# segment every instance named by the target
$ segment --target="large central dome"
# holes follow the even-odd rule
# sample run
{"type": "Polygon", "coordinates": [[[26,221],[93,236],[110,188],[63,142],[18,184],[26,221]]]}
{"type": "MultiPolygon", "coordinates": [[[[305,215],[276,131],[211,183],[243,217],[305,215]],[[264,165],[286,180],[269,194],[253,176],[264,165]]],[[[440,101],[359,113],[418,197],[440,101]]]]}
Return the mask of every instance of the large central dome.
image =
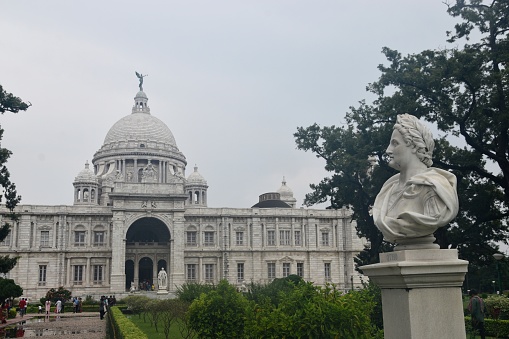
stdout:
{"type": "Polygon", "coordinates": [[[174,159],[178,161],[177,167],[183,171],[185,167],[185,157],[179,150],[174,137],[171,131],[165,123],[150,114],[150,109],[147,104],[148,98],[144,91],[139,91],[134,98],[135,102],[131,114],[122,118],[113,125],[108,132],[104,140],[102,147],[95,153],[93,161],[94,165],[100,162],[117,160],[128,155],[134,158],[144,154],[148,158],[168,158],[174,159]]]}
{"type": "Polygon", "coordinates": [[[121,119],[113,125],[105,137],[104,144],[132,141],[153,141],[157,143],[166,144],[177,147],[176,142],[172,133],[165,123],[150,114],[142,113],[134,113],[121,119]]]}

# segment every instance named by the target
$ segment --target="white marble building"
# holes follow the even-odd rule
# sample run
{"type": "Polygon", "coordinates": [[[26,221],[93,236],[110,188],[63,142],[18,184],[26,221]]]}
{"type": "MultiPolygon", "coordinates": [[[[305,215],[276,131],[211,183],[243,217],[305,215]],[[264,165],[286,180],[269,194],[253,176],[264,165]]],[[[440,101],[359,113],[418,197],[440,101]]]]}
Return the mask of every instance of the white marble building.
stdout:
{"type": "Polygon", "coordinates": [[[207,182],[196,169],[186,178],[186,158],[179,150],[171,131],[163,122],[151,115],[146,94],[141,90],[136,95],[132,112],[113,125],[106,136],[103,145],[94,155],[91,167],[87,162],[74,181],[74,204],[70,206],[18,205],[19,221],[13,224],[9,235],[0,245],[0,255],[9,254],[19,256],[18,265],[7,275],[24,288],[24,297],[41,298],[49,288],[63,286],[77,295],[125,294],[133,284],[138,287],[142,281],[157,285],[157,273],[163,266],[168,273],[168,292],[173,293],[176,287],[187,281],[216,283],[221,279],[226,279],[240,287],[247,282],[268,282],[275,278],[295,274],[321,285],[329,281],[346,290],[360,283],[359,277],[354,270],[353,258],[363,247],[362,241],[356,235],[349,210],[326,210],[295,208],[296,201],[285,180],[278,191],[262,194],[258,203],[250,208],[208,208],[207,182]]]}

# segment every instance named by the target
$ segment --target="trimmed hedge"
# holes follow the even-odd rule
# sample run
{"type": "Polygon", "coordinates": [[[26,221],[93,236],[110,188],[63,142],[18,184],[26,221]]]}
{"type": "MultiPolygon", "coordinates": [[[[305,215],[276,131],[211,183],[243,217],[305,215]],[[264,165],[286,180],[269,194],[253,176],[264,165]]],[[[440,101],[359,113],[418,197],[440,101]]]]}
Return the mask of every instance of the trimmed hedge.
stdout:
{"type": "Polygon", "coordinates": [[[116,335],[111,335],[110,332],[110,337],[120,338],[127,339],[148,339],[148,336],[144,333],[129,319],[125,317],[117,306],[109,307],[109,313],[111,312],[108,317],[112,323],[111,326],[114,327],[113,330],[116,335]]]}
{"type": "MultiPolygon", "coordinates": [[[[485,318],[485,327],[486,335],[498,338],[509,338],[509,320],[497,320],[493,319],[485,318]]],[[[471,326],[471,317],[465,317],[465,321],[467,328],[471,326]]]]}

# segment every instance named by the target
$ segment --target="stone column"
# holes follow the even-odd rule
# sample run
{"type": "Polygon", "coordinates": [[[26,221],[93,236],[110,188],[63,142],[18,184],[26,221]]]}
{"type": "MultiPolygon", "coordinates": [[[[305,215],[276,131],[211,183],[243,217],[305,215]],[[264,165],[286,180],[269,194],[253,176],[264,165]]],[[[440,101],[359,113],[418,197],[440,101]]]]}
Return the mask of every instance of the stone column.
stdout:
{"type": "Polygon", "coordinates": [[[111,289],[112,293],[122,293],[125,289],[125,261],[126,241],[123,226],[124,215],[123,212],[115,212],[113,216],[112,243],[112,258],[111,263],[112,267],[111,278],[111,289]]]}
{"type": "Polygon", "coordinates": [[[136,254],[134,260],[134,276],[133,278],[136,289],[137,291],[139,288],[139,261],[138,254],[136,254]]]}
{"type": "Polygon", "coordinates": [[[456,249],[423,249],[421,250],[403,250],[380,254],[380,263],[360,267],[364,273],[381,288],[384,328],[384,338],[389,339],[411,338],[420,339],[434,339],[438,338],[459,339],[466,339],[461,288],[468,266],[468,261],[458,260],[456,249]]]}

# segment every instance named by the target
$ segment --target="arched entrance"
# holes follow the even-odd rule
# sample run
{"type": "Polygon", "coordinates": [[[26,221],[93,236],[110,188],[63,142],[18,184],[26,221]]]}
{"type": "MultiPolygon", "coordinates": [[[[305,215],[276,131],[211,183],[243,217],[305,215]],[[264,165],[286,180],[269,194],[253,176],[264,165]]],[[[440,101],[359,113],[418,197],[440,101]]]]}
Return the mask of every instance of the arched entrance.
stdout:
{"type": "Polygon", "coordinates": [[[157,266],[157,272],[158,272],[163,268],[168,272],[167,262],[164,260],[159,260],[157,266]]]}
{"type": "Polygon", "coordinates": [[[143,257],[139,262],[139,275],[138,273],[140,283],[141,285],[141,289],[148,290],[149,290],[153,283],[153,262],[150,258],[146,257],[143,257]]]}
{"type": "Polygon", "coordinates": [[[134,286],[138,289],[143,285],[146,287],[156,283],[157,273],[163,266],[170,276],[168,263],[170,262],[170,240],[171,236],[166,224],[157,218],[149,217],[142,218],[134,222],[129,228],[126,235],[126,288],[130,288],[131,282],[134,282],[134,286]],[[130,278],[128,268],[132,265],[132,276],[130,278]]]}
{"type": "Polygon", "coordinates": [[[132,260],[127,260],[125,264],[126,285],[126,290],[129,290],[134,281],[134,261],[132,260]]]}

